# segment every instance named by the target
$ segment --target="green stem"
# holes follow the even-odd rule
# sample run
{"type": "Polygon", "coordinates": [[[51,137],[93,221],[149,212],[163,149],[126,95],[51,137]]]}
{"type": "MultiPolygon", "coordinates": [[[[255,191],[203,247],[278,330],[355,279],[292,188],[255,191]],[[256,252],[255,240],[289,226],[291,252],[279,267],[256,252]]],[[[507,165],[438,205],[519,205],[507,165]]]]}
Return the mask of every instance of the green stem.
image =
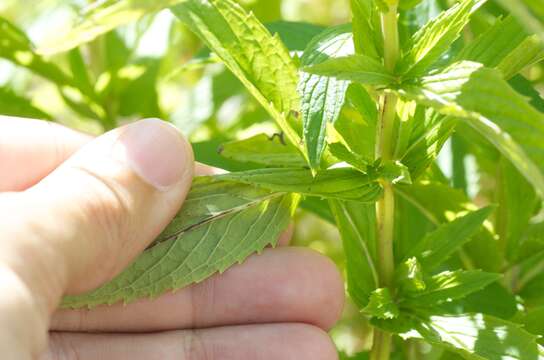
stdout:
{"type": "MultiPolygon", "coordinates": [[[[381,287],[389,287],[393,286],[394,268],[394,260],[393,245],[395,198],[392,184],[383,180],[384,195],[378,202],[376,206],[377,232],[378,239],[377,254],[377,262],[381,287]]],[[[397,96],[392,93],[386,93],[380,97],[380,115],[378,121],[378,127],[376,153],[376,157],[385,160],[393,160],[394,154],[394,129],[396,114],[397,96]]],[[[381,15],[382,30],[384,42],[384,66],[393,73],[399,56],[399,44],[397,14],[397,0],[389,0],[389,10],[381,15]]],[[[374,341],[370,360],[389,360],[392,346],[392,334],[374,328],[374,341]]]]}

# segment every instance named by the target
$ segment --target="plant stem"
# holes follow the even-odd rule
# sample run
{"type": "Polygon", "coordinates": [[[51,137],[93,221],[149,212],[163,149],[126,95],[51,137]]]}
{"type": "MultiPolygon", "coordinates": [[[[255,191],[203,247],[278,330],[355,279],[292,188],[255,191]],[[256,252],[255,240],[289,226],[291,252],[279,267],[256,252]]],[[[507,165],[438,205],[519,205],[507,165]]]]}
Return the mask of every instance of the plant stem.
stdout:
{"type": "MultiPolygon", "coordinates": [[[[381,288],[393,286],[394,266],[393,239],[394,231],[394,218],[395,202],[392,184],[387,181],[383,181],[384,196],[378,201],[376,208],[378,245],[377,247],[378,267],[381,288]]],[[[376,157],[386,161],[393,160],[394,148],[394,129],[396,113],[397,97],[392,93],[386,93],[380,97],[380,115],[378,121],[378,127],[376,153],[376,157]]],[[[381,15],[381,20],[384,45],[384,66],[393,73],[399,56],[399,43],[397,17],[397,1],[392,0],[389,5],[389,10],[381,15]]],[[[391,351],[392,339],[391,334],[374,328],[374,342],[370,358],[372,360],[389,360],[391,351]]]]}

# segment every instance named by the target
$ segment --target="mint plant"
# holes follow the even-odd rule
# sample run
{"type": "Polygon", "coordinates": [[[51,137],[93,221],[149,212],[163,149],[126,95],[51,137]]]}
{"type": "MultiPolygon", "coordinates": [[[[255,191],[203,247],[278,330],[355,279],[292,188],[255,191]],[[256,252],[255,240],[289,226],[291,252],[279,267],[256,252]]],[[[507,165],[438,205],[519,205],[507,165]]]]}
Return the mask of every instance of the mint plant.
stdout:
{"type": "MultiPolygon", "coordinates": [[[[219,139],[221,159],[207,147],[194,145],[197,159],[232,171],[223,175],[197,177],[184,207],[151,247],[117,278],[86,295],[65,297],[65,307],[89,307],[156,296],[203,280],[274,244],[299,206],[335,224],[341,235],[345,259],[346,288],[352,302],[372,325],[372,347],[355,356],[341,355],[344,359],[544,359],[544,223],[542,203],[544,196],[544,102],[535,86],[524,74],[544,58],[544,2],[540,0],[463,0],[456,2],[425,0],[351,0],[352,23],[327,28],[305,23],[279,22],[266,24],[232,0],[142,0],[101,1],[82,16],[82,22],[53,42],[34,48],[26,35],[5,19],[0,22],[0,56],[56,84],[67,106],[82,116],[96,119],[106,130],[115,126],[120,116],[142,115],[162,116],[154,89],[144,107],[130,100],[146,89],[145,79],[125,80],[115,74],[130,62],[112,29],[166,7],[209,48],[181,67],[202,68],[221,61],[278,126],[279,134],[262,134],[242,139],[219,139]],[[88,42],[102,39],[111,53],[123,53],[104,70],[103,83],[91,83],[81,50],[88,42]],[[482,179],[477,197],[469,189],[466,159],[474,158],[482,179]],[[436,160],[445,145],[451,146],[451,178],[446,177],[436,160]],[[69,72],[47,59],[49,55],[67,52],[69,72]]],[[[13,115],[54,118],[7,88],[0,90],[0,112],[13,115]]],[[[154,82],[158,76],[148,62],[144,70],[154,82]]]]}

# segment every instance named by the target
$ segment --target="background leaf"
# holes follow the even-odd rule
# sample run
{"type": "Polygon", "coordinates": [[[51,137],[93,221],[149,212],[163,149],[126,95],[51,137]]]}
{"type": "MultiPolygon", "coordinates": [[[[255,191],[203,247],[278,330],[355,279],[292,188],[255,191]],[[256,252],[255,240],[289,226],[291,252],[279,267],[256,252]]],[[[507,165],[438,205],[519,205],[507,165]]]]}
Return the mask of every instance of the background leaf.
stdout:
{"type": "MultiPolygon", "coordinates": [[[[320,166],[321,158],[327,144],[327,124],[334,124],[338,118],[345,100],[345,96],[348,86],[348,82],[322,76],[301,72],[298,87],[301,98],[301,112],[303,127],[303,137],[308,155],[309,163],[312,169],[317,170],[320,166]]],[[[321,63],[329,58],[353,53],[354,49],[350,25],[341,25],[327,30],[315,37],[305,50],[301,60],[301,66],[309,66],[321,63]]]]}
{"type": "Polygon", "coordinates": [[[344,251],[346,255],[347,289],[351,297],[358,307],[362,310],[368,303],[370,294],[378,287],[379,282],[377,270],[375,263],[376,255],[376,229],[375,206],[372,204],[365,204],[334,200],[329,200],[330,207],[341,235],[344,251]]]}
{"type": "Polygon", "coordinates": [[[542,172],[544,161],[544,146],[541,140],[544,136],[544,114],[538,112],[528,104],[527,100],[515,92],[502,78],[497,70],[483,68],[480,64],[468,62],[461,62],[453,65],[441,73],[424,78],[417,86],[407,86],[401,91],[401,95],[433,107],[441,113],[460,117],[479,132],[510,160],[526,178],[536,188],[540,195],[544,197],[544,176],[542,172]],[[499,106],[505,102],[510,103],[508,107],[499,106]]]}

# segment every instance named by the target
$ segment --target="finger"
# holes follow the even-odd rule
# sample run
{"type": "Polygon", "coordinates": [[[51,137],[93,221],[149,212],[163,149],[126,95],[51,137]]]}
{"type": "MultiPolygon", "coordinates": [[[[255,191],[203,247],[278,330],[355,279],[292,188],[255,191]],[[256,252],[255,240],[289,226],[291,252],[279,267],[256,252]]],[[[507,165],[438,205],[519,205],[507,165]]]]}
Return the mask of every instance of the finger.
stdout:
{"type": "Polygon", "coordinates": [[[75,131],[61,125],[52,122],[4,116],[0,116],[0,191],[19,191],[24,190],[35,184],[52,171],[85,144],[92,140],[91,136],[75,131]]]}
{"type": "Polygon", "coordinates": [[[1,223],[3,234],[14,240],[6,245],[0,255],[0,260],[16,271],[36,294],[43,295],[53,309],[63,290],[72,293],[89,290],[110,279],[123,268],[156,237],[177,212],[190,186],[193,168],[192,152],[188,144],[174,127],[158,120],[148,119],[112,131],[90,142],[34,187],[22,193],[11,194],[0,201],[1,223]]]}
{"type": "Polygon", "coordinates": [[[133,360],[163,359],[190,360],[299,360],[303,359],[320,360],[336,360],[337,355],[334,345],[326,333],[316,327],[300,324],[264,324],[199,330],[177,331],[149,334],[88,334],[60,333],[52,334],[48,353],[40,360],[51,360],[61,358],[65,360],[83,360],[87,359],[118,360],[128,359],[133,360]]]}
{"type": "Polygon", "coordinates": [[[302,322],[316,325],[324,329],[330,328],[340,317],[344,301],[343,281],[335,265],[327,258],[311,250],[299,248],[279,248],[265,250],[262,255],[251,256],[245,263],[233,267],[221,275],[214,276],[206,281],[153,300],[143,300],[127,305],[102,306],[91,310],[65,310],[57,312],[53,317],[52,329],[66,331],[96,331],[117,332],[152,331],[256,323],[285,322],[302,322]]]}

